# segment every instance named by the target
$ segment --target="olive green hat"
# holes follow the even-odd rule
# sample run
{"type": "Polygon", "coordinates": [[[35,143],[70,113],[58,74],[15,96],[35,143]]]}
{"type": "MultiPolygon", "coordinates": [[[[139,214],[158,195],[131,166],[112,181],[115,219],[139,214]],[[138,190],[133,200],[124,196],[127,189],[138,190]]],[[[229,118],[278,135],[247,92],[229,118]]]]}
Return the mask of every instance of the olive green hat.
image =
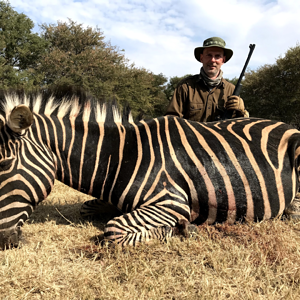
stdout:
{"type": "Polygon", "coordinates": [[[225,48],[226,44],[224,40],[222,38],[218,37],[212,37],[207,39],[203,42],[203,46],[202,47],[198,47],[194,49],[194,53],[195,57],[199,62],[200,60],[200,54],[202,54],[204,49],[210,47],[218,47],[223,49],[226,57],[226,61],[225,62],[229,61],[233,54],[233,51],[230,49],[225,48]]]}

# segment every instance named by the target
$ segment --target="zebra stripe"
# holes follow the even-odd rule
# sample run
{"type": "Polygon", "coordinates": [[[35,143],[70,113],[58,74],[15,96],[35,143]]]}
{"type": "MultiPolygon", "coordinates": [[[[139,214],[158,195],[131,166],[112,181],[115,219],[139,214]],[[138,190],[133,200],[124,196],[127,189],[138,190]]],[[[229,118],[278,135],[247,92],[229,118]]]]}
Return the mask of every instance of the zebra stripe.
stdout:
{"type": "Polygon", "coordinates": [[[169,116],[133,123],[131,117],[122,122],[122,116],[114,105],[95,103],[91,99],[85,102],[78,98],[64,99],[58,104],[53,97],[49,99],[40,96],[35,98],[7,97],[2,109],[0,165],[0,230],[10,232],[15,227],[24,222],[36,205],[50,193],[55,178],[80,191],[92,195],[98,199],[85,202],[81,210],[82,216],[99,215],[110,211],[117,214],[107,224],[104,231],[106,239],[124,245],[135,245],[140,242],[149,242],[153,239],[164,239],[190,227],[189,222],[196,224],[223,222],[233,223],[244,220],[257,221],[272,218],[282,214],[295,197],[299,184],[300,132],[285,123],[254,118],[235,119],[209,123],[199,123],[169,116]],[[23,128],[12,116],[15,112],[15,107],[23,114],[30,117],[30,108],[33,112],[33,124],[23,128]],[[15,182],[19,182],[18,187],[14,188],[15,182]]]}

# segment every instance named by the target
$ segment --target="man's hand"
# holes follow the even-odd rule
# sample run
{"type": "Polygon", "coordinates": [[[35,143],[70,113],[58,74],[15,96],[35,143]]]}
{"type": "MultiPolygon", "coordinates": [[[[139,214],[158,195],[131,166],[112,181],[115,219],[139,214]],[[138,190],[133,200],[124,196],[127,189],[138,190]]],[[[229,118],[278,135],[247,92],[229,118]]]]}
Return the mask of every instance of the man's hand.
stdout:
{"type": "Polygon", "coordinates": [[[225,108],[228,110],[235,110],[243,114],[244,114],[245,111],[244,102],[239,96],[231,95],[233,96],[229,96],[226,103],[225,104],[225,108]]]}

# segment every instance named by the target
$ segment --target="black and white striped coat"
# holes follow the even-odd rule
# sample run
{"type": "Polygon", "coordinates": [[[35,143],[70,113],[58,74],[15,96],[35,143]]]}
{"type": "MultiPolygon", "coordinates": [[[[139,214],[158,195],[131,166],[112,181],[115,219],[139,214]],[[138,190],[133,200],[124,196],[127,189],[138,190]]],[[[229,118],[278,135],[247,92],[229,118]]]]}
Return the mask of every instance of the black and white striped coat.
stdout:
{"type": "Polygon", "coordinates": [[[86,202],[81,211],[83,216],[97,213],[105,202],[118,208],[123,214],[108,221],[105,230],[105,237],[110,240],[125,245],[148,241],[154,238],[163,239],[174,234],[176,226],[185,222],[194,224],[241,221],[245,219],[254,221],[273,218],[283,213],[286,207],[294,199],[299,183],[298,172],[300,147],[300,132],[289,125],[279,122],[254,118],[232,119],[220,122],[198,123],[170,116],[135,123],[128,120],[122,122],[122,116],[114,106],[87,101],[83,103],[75,99],[58,103],[51,99],[8,96],[2,109],[0,176],[0,243],[2,247],[17,240],[19,229],[37,204],[50,193],[55,178],[78,190],[91,195],[98,199],[86,202]]]}

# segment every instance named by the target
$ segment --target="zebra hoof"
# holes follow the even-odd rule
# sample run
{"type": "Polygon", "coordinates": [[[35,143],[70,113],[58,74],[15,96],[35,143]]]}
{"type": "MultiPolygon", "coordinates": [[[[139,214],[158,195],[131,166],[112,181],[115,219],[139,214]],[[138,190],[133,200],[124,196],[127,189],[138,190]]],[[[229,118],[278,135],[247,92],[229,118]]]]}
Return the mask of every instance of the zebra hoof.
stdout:
{"type": "Polygon", "coordinates": [[[295,198],[286,208],[285,211],[285,215],[290,219],[300,219],[300,200],[299,198],[295,198]]]}
{"type": "Polygon", "coordinates": [[[22,233],[21,229],[18,226],[17,228],[0,232],[0,249],[4,250],[12,248],[18,247],[19,243],[22,233]]]}

